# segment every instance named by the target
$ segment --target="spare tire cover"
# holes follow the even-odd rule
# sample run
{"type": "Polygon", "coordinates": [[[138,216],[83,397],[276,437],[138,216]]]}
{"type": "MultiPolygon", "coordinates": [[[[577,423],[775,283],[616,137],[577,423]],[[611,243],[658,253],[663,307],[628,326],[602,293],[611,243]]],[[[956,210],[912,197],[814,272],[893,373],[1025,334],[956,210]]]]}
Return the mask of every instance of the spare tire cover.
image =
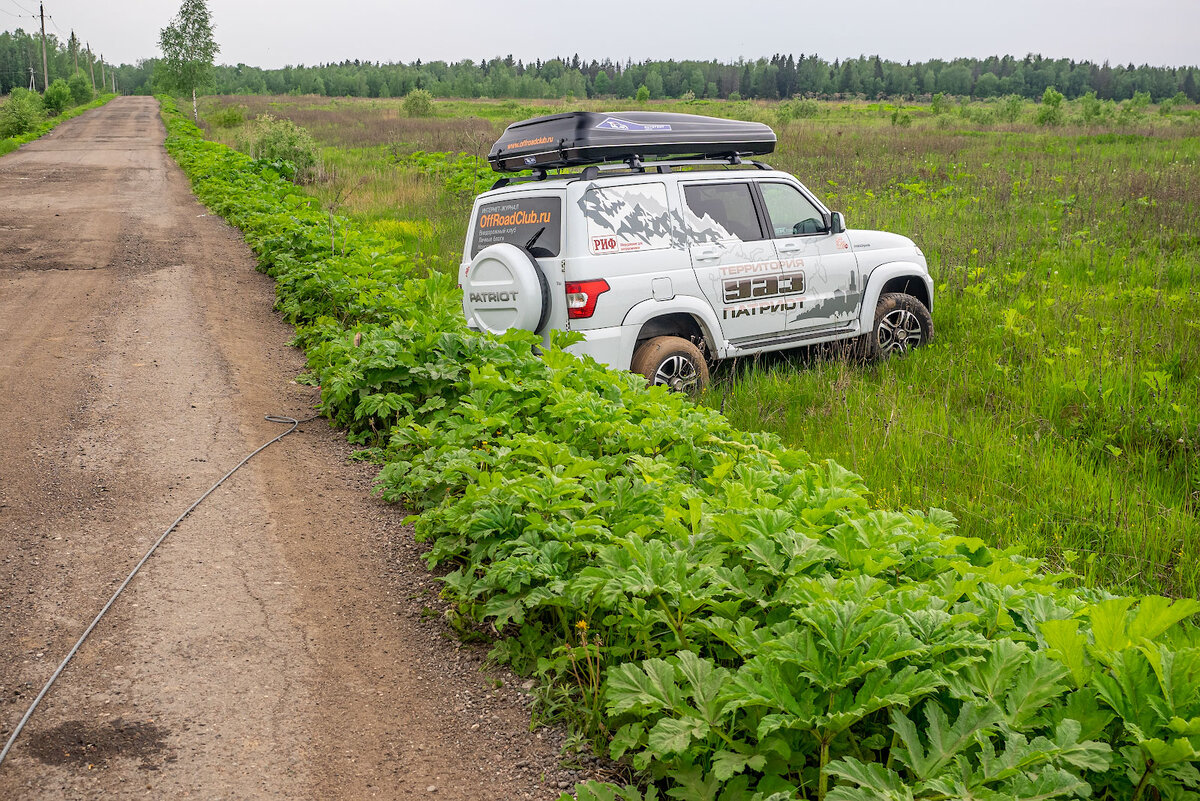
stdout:
{"type": "Polygon", "coordinates": [[[513,328],[537,332],[546,322],[549,310],[549,294],[546,280],[532,255],[526,250],[508,243],[498,243],[482,249],[469,264],[463,281],[464,309],[469,323],[484,331],[499,334],[513,328]]]}

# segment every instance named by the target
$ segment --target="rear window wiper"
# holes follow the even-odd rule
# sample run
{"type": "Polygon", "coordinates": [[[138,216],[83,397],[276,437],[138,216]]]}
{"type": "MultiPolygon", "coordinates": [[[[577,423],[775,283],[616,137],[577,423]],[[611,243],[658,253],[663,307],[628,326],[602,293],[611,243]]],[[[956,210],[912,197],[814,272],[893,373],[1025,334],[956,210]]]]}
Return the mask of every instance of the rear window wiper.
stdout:
{"type": "Polygon", "coordinates": [[[525,249],[531,251],[533,247],[538,239],[546,229],[546,226],[543,226],[531,237],[525,245],[525,249]]]}

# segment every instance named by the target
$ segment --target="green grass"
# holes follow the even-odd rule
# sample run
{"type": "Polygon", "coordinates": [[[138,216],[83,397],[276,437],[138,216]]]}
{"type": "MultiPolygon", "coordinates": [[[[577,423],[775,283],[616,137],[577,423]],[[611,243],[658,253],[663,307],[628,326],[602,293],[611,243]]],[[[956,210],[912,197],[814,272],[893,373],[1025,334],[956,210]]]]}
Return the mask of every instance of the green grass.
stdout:
{"type": "MultiPolygon", "coordinates": [[[[1052,567],[1072,567],[1088,585],[1195,597],[1200,591],[1200,304],[1196,281],[1200,266],[1200,123],[1195,112],[1150,116],[1122,129],[1034,127],[1030,105],[1017,123],[988,123],[989,103],[934,116],[927,106],[903,106],[912,126],[892,126],[892,104],[821,104],[818,116],[780,125],[773,107],[757,103],[652,104],[652,107],[770,121],[781,136],[770,164],[795,174],[857,227],[889,230],[911,235],[926,252],[936,284],[935,343],[907,359],[865,367],[801,352],[722,367],[703,403],[720,408],[741,428],[776,432],[789,444],[837,461],[862,475],[885,507],[948,509],[958,517],[964,534],[1047,558],[1052,567]]],[[[568,107],[559,103],[439,101],[435,118],[406,119],[397,101],[254,97],[219,100],[295,119],[324,144],[324,176],[310,188],[331,211],[394,225],[431,269],[449,270],[457,264],[473,192],[486,188],[486,177],[462,182],[462,170],[410,157],[414,151],[484,152],[504,123],[568,107]]],[[[589,102],[570,106],[625,108],[638,104],[589,102]]],[[[237,131],[210,131],[210,136],[233,143],[237,131]]]]}

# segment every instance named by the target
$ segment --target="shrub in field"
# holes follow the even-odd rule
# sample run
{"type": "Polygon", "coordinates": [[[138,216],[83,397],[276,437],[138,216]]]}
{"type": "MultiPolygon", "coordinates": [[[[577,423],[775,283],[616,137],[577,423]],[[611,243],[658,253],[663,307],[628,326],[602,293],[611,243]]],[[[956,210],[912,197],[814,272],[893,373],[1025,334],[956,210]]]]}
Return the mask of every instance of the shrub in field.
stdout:
{"type": "Polygon", "coordinates": [[[794,119],[814,118],[820,111],[820,106],[816,101],[797,97],[780,103],[776,110],[777,117],[782,125],[794,119]]]}
{"type": "Polygon", "coordinates": [[[81,71],[76,71],[68,81],[68,86],[70,90],[72,101],[74,105],[81,105],[90,102],[94,97],[94,89],[88,77],[81,71]]]}
{"type": "Polygon", "coordinates": [[[1052,86],[1046,88],[1035,116],[1035,122],[1040,126],[1047,127],[1061,125],[1064,120],[1063,95],[1052,86]]]}
{"type": "Polygon", "coordinates": [[[1024,102],[1020,96],[1016,95],[1008,95],[1001,99],[997,107],[997,118],[1005,122],[1014,123],[1019,120],[1023,109],[1024,102]]]}
{"type": "Polygon", "coordinates": [[[1090,91],[1079,99],[1081,118],[1084,124],[1089,126],[1110,124],[1114,121],[1116,114],[1116,105],[1111,101],[1102,101],[1098,99],[1094,91],[1090,91]]]}
{"type": "Polygon", "coordinates": [[[644,83],[638,87],[635,98],[637,102],[647,102],[650,98],[650,90],[644,83]]]}
{"type": "Polygon", "coordinates": [[[408,117],[426,117],[433,116],[434,110],[433,97],[429,92],[423,89],[414,89],[407,94],[401,104],[408,117]]]}
{"type": "Polygon", "coordinates": [[[278,308],[296,327],[325,413],[382,464],[380,489],[416,513],[416,529],[460,614],[489,623],[501,635],[493,655],[554,685],[579,726],[638,773],[641,788],[593,784],[578,788],[579,799],[693,799],[697,801],[832,801],[1095,798],[1129,801],[1190,798],[1200,789],[1200,636],[1190,622],[1200,602],[1072,590],[1038,561],[956,534],[954,518],[941,510],[894,512],[872,508],[861,480],[836,464],[784,448],[775,436],[737,431],[720,413],[562,350],[576,335],[560,334],[548,346],[527,331],[491,338],[466,331],[453,276],[427,272],[382,228],[337,220],[344,249],[329,252],[329,216],[317,203],[249,157],[201,139],[196,128],[165,101],[169,148],[205,204],[240,228],[277,284],[278,308]]]}
{"type": "Polygon", "coordinates": [[[252,157],[269,163],[283,174],[294,180],[305,181],[313,177],[319,158],[316,143],[307,131],[290,120],[277,118],[267,113],[257,117],[247,128],[240,140],[240,148],[252,157]]]}
{"type": "Polygon", "coordinates": [[[245,122],[245,111],[244,107],[236,106],[225,106],[209,115],[207,119],[212,126],[218,128],[235,128],[245,122]]]}
{"type": "Polygon", "coordinates": [[[8,100],[0,108],[0,138],[8,138],[22,135],[32,130],[44,120],[43,102],[41,96],[26,89],[16,88],[11,93],[8,100]]]}
{"type": "Polygon", "coordinates": [[[1188,105],[1189,101],[1185,93],[1181,91],[1172,97],[1164,100],[1159,104],[1158,113],[1163,116],[1170,116],[1174,111],[1182,106],[1188,105]]]}
{"type": "Polygon", "coordinates": [[[1133,97],[1123,102],[1120,106],[1117,119],[1119,125],[1126,126],[1135,124],[1144,120],[1146,115],[1146,111],[1151,101],[1149,93],[1145,92],[1135,92],[1133,97]]]}
{"type": "Polygon", "coordinates": [[[898,108],[893,111],[891,115],[891,123],[893,126],[904,127],[909,127],[912,123],[912,117],[908,112],[898,108]]]}
{"type": "Polygon", "coordinates": [[[939,92],[933,95],[931,103],[931,111],[935,116],[939,116],[949,111],[951,103],[950,99],[946,97],[943,93],[939,92]]]}
{"type": "Polygon", "coordinates": [[[43,93],[43,103],[47,111],[53,115],[58,115],[72,105],[72,92],[67,82],[60,78],[52,82],[43,93]]]}

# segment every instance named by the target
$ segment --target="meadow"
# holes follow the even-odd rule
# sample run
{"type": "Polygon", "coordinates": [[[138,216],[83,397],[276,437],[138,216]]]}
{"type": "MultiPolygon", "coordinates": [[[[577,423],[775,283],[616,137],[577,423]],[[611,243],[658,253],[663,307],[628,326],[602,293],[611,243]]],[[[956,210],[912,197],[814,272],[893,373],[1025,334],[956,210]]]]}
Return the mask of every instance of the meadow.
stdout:
{"type": "MultiPolygon", "coordinates": [[[[780,104],[699,101],[648,107],[768,121],[779,133],[779,148],[766,162],[796,175],[856,227],[896,231],[913,237],[927,254],[936,285],[935,343],[908,358],[868,367],[805,351],[722,366],[702,403],[721,410],[740,429],[771,432],[817,459],[830,458],[861,476],[882,508],[945,508],[956,517],[962,534],[1045,559],[1051,568],[1073,570],[1083,584],[1124,593],[1200,594],[1200,266],[1200,116],[1193,110],[1137,110],[1084,124],[1077,104],[1067,103],[1061,125],[1038,126],[1033,103],[1008,114],[996,103],[897,106],[867,102],[780,104]]],[[[507,122],[569,108],[630,109],[628,101],[523,104],[512,101],[438,101],[431,117],[407,117],[400,101],[258,96],[211,98],[203,108],[209,138],[238,146],[246,120],[265,113],[298,122],[320,145],[321,163],[307,187],[329,213],[375,223],[403,242],[429,271],[452,271],[457,267],[472,197],[491,183],[482,155],[507,122]]]]}

